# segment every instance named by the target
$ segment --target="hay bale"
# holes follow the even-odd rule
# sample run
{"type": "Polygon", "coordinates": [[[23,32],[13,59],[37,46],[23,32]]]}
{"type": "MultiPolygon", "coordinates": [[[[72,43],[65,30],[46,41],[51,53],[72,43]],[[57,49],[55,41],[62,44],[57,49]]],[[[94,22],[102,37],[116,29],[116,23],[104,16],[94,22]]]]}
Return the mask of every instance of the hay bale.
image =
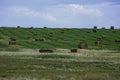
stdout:
{"type": "Polygon", "coordinates": [[[78,51],[78,49],[71,49],[71,53],[77,53],[78,51]]]}
{"type": "Polygon", "coordinates": [[[16,39],[11,37],[10,36],[10,41],[16,41],[16,39]]]}
{"type": "Polygon", "coordinates": [[[42,38],[36,38],[35,41],[41,41],[41,42],[46,40],[42,38]]]}
{"type": "Polygon", "coordinates": [[[103,42],[106,37],[105,36],[101,36],[101,37],[96,38],[95,43],[95,45],[99,46],[99,45],[103,43],[103,42]]]}
{"type": "Polygon", "coordinates": [[[97,26],[94,26],[93,29],[97,29],[97,26]]]}
{"type": "Polygon", "coordinates": [[[46,28],[48,27],[44,27],[42,28],[46,28]]]}
{"type": "Polygon", "coordinates": [[[39,52],[42,53],[53,53],[54,51],[50,49],[40,49],[39,52]]]}
{"type": "Polygon", "coordinates": [[[105,37],[104,36],[96,38],[95,43],[95,45],[100,46],[98,45],[102,44],[102,42],[103,42],[105,37]]]}
{"type": "Polygon", "coordinates": [[[101,41],[97,40],[95,40],[95,45],[98,46],[101,44],[101,41]]]}
{"type": "Polygon", "coordinates": [[[78,48],[83,49],[87,49],[88,48],[88,44],[85,42],[81,42],[78,44],[78,48]]]}
{"type": "Polygon", "coordinates": [[[9,45],[16,45],[16,41],[9,41],[9,45]]]}
{"type": "Polygon", "coordinates": [[[116,42],[114,43],[120,43],[120,39],[118,39],[114,41],[116,42]]]}
{"type": "Polygon", "coordinates": [[[36,38],[35,41],[39,41],[40,40],[36,38]]]}
{"type": "Polygon", "coordinates": [[[114,26],[110,26],[110,29],[114,30],[114,26]]]}
{"type": "Polygon", "coordinates": [[[102,37],[100,37],[95,39],[98,41],[103,42],[104,38],[102,37]]]}
{"type": "Polygon", "coordinates": [[[21,28],[21,26],[17,26],[17,28],[21,28]]]}

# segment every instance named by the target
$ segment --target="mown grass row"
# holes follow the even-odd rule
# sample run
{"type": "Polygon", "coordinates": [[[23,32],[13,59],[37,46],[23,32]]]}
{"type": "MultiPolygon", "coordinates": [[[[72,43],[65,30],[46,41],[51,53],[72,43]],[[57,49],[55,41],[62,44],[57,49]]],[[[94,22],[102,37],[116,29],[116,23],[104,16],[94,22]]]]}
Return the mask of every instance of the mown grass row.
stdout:
{"type": "MultiPolygon", "coordinates": [[[[88,60],[88,61],[80,61],[74,56],[66,55],[62,55],[50,54],[52,55],[48,55],[30,56],[11,56],[3,55],[5,56],[0,56],[0,79],[5,80],[11,80],[9,79],[16,80],[43,80],[41,79],[46,80],[119,80],[120,78],[120,63],[115,63],[108,60],[105,62],[102,61],[102,56],[101,59],[95,58],[99,60],[97,61],[92,61],[92,62],[88,60]],[[77,59],[75,60],[69,60],[71,59],[77,59]],[[66,60],[63,60],[64,59],[66,60]]],[[[111,60],[114,61],[115,58],[111,60]]],[[[110,58],[109,56],[108,59],[110,58]]],[[[118,60],[120,59],[119,57],[118,60]]],[[[88,58],[87,56],[86,58],[88,58]]]]}
{"type": "Polygon", "coordinates": [[[89,49],[109,49],[120,50],[120,44],[116,44],[115,41],[116,39],[120,39],[119,33],[120,35],[120,30],[118,29],[114,30],[106,29],[97,29],[97,33],[92,32],[92,29],[65,29],[61,28],[63,29],[57,28],[35,28],[31,29],[27,28],[2,28],[1,26],[0,31],[0,44],[1,48],[5,48],[5,46],[7,46],[12,47],[8,45],[9,38],[11,37],[16,38],[18,47],[18,49],[20,45],[21,46],[25,48],[77,48],[80,41],[84,41],[88,43],[89,47],[89,49]],[[97,37],[101,37],[102,36],[106,37],[102,44],[103,45],[97,46],[95,46],[94,42],[97,37]],[[35,42],[34,38],[43,38],[46,40],[43,42],[35,42]],[[52,37],[50,37],[50,32],[53,32],[52,37]],[[63,31],[65,33],[60,33],[63,31]],[[30,39],[26,38],[29,37],[30,37],[30,39]],[[89,32],[91,33],[88,33],[89,32]]]}

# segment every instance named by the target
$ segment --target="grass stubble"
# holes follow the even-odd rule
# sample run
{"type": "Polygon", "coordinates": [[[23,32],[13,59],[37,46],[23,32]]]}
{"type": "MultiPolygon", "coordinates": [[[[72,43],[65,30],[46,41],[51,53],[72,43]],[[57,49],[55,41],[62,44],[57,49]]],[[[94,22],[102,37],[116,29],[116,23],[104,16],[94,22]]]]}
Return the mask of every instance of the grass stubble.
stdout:
{"type": "Polygon", "coordinates": [[[57,52],[53,53],[39,53],[38,50],[25,49],[27,50],[22,50],[18,52],[12,52],[4,51],[0,52],[0,80],[120,80],[120,53],[116,51],[108,50],[80,50],[80,52],[76,53],[70,53],[69,51],[65,50],[66,51],[59,49],[55,51],[57,52]]]}

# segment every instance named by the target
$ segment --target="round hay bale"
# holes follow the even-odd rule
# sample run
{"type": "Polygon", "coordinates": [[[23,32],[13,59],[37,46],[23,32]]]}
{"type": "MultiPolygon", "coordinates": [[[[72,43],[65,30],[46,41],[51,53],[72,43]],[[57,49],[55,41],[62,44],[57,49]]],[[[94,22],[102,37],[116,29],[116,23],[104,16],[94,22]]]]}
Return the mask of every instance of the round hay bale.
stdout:
{"type": "Polygon", "coordinates": [[[110,29],[114,30],[114,26],[110,26],[110,29]]]}
{"type": "Polygon", "coordinates": [[[9,41],[16,41],[16,39],[12,37],[8,38],[11,40],[9,41]]]}
{"type": "Polygon", "coordinates": [[[42,28],[46,28],[48,27],[44,27],[42,28]]]}
{"type": "Polygon", "coordinates": [[[85,42],[81,42],[78,44],[78,48],[83,49],[87,49],[88,48],[88,44],[85,42]]]}
{"type": "Polygon", "coordinates": [[[97,29],[97,26],[92,27],[95,29],[97,29]]]}
{"type": "Polygon", "coordinates": [[[17,26],[17,28],[21,28],[21,26],[17,26]]]}
{"type": "Polygon", "coordinates": [[[16,45],[16,41],[9,41],[9,45],[16,45]]]}

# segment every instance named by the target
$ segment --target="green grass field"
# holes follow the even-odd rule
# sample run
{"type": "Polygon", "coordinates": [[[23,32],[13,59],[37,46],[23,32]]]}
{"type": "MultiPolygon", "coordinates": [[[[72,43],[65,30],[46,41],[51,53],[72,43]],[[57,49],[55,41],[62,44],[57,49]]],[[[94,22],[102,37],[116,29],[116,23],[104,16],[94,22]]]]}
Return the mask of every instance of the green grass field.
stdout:
{"type": "Polygon", "coordinates": [[[79,42],[84,41],[88,43],[89,47],[89,49],[103,49],[116,50],[120,50],[120,44],[116,44],[115,41],[116,39],[120,39],[120,30],[118,29],[113,30],[107,29],[97,29],[97,33],[92,32],[92,29],[81,29],[73,28],[69,29],[59,28],[35,28],[31,29],[27,28],[14,28],[0,27],[0,50],[8,50],[8,51],[13,49],[13,51],[17,51],[20,48],[29,48],[33,49],[46,48],[53,48],[51,49],[58,48],[77,48],[79,42]],[[102,44],[98,46],[95,46],[94,42],[96,38],[98,38],[99,37],[105,37],[105,38],[102,44]],[[9,39],[10,37],[15,38],[17,41],[17,45],[15,46],[10,46],[8,45],[9,39]],[[39,41],[35,41],[35,38],[42,38],[46,40],[42,42],[39,41]],[[52,35],[49,33],[53,33],[52,35]],[[60,33],[63,32],[65,33],[60,33]],[[91,33],[88,33],[89,32],[91,33]]]}
{"type": "Polygon", "coordinates": [[[49,54],[39,53],[36,51],[32,51],[26,50],[28,51],[18,52],[8,52],[4,51],[0,52],[0,80],[119,80],[120,78],[120,53],[117,51],[111,51],[91,50],[81,50],[81,52],[79,53],[56,53],[58,52],[49,54]]]}
{"type": "Polygon", "coordinates": [[[69,29],[61,28],[31,28],[33,29],[27,28],[14,28],[0,27],[0,80],[120,80],[120,43],[115,43],[115,39],[120,39],[120,30],[118,29],[113,30],[107,29],[97,29],[97,33],[92,32],[92,29],[77,29],[73,28],[69,29]],[[90,48],[86,49],[81,49],[76,53],[71,53],[70,50],[72,48],[78,48],[78,43],[82,41],[87,42],[90,48]],[[98,46],[97,47],[94,43],[95,39],[99,37],[105,37],[103,43],[98,46]],[[42,48],[49,49],[53,49],[55,53],[40,53],[38,50],[42,48]],[[17,44],[15,45],[9,45],[9,42],[11,37],[16,39],[17,44]],[[35,41],[36,38],[41,38],[45,40],[43,41],[35,41]]]}

